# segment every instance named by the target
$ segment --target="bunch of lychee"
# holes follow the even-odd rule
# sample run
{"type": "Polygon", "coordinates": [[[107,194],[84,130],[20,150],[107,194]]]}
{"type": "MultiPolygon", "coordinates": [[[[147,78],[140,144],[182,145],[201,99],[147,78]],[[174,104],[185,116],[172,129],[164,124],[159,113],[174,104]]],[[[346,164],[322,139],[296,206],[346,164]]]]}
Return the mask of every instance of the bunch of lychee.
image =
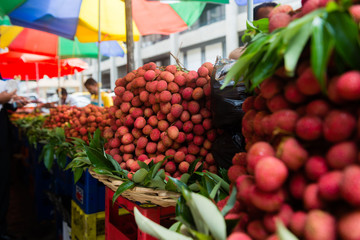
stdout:
{"type": "Polygon", "coordinates": [[[177,177],[187,172],[191,163],[200,157],[204,168],[212,172],[218,171],[214,159],[210,151],[212,144],[216,136],[216,131],[212,126],[210,106],[210,76],[214,66],[210,63],[205,63],[196,71],[185,72],[171,64],[161,71],[152,61],[129,73],[116,81],[114,106],[110,107],[109,111],[113,118],[109,127],[104,130],[104,137],[108,139],[106,146],[106,152],[113,156],[115,160],[119,162],[121,167],[134,172],[140,168],[137,160],[148,163],[152,160],[156,163],[163,160],[165,156],[170,156],[163,164],[166,174],[177,177]]]}
{"type": "Polygon", "coordinates": [[[67,138],[74,137],[80,138],[87,142],[89,141],[89,134],[93,134],[98,127],[102,131],[110,122],[109,115],[106,108],[99,107],[94,105],[88,105],[82,108],[71,106],[59,106],[55,108],[50,109],[50,114],[44,124],[45,127],[49,128],[62,127],[65,131],[65,135],[67,138]]]}
{"type": "Polygon", "coordinates": [[[293,78],[288,78],[279,72],[266,80],[256,89],[255,94],[245,100],[242,107],[246,113],[242,120],[242,128],[246,141],[247,153],[239,153],[234,156],[233,165],[228,172],[229,177],[237,191],[238,206],[235,211],[240,221],[229,240],[240,234],[249,237],[240,239],[277,239],[275,235],[275,219],[280,219],[286,227],[301,239],[315,240],[320,239],[360,239],[360,158],[359,146],[360,136],[360,117],[359,112],[360,90],[360,72],[355,70],[346,72],[340,75],[333,75],[329,70],[326,91],[322,90],[308,62],[302,62],[297,69],[297,75],[293,78]]]}
{"type": "MultiPolygon", "coordinates": [[[[310,13],[319,8],[325,7],[330,2],[335,0],[306,0],[301,9],[294,11],[291,6],[287,5],[280,5],[276,7],[270,12],[269,17],[269,31],[272,32],[277,29],[285,27],[290,24],[291,21],[298,19],[310,13]]],[[[354,5],[349,8],[349,11],[354,20],[358,23],[360,22],[360,5],[354,5]]]]}

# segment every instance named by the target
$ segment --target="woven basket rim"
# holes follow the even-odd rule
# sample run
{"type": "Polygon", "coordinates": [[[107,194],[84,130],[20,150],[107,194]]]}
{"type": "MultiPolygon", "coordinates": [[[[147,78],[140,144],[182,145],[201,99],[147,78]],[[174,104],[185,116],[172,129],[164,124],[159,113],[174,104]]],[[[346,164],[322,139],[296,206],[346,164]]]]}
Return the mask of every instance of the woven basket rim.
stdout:
{"type": "MultiPolygon", "coordinates": [[[[125,191],[120,195],[129,200],[145,204],[154,204],[163,207],[176,206],[177,199],[181,196],[179,193],[172,192],[165,190],[155,189],[137,186],[133,188],[125,191]]],[[[105,185],[115,192],[119,186],[123,183],[123,181],[109,176],[101,175],[96,173],[89,167],[89,172],[93,177],[97,179],[105,185]]]]}

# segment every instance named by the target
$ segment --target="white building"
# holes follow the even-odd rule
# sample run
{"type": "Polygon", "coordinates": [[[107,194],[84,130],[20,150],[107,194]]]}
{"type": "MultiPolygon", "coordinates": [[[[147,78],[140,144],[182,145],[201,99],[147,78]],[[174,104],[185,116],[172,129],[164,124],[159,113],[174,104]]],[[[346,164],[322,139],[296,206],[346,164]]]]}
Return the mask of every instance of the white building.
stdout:
{"type": "MultiPolygon", "coordinates": [[[[242,45],[241,40],[242,34],[246,28],[247,6],[237,6],[234,0],[230,0],[230,4],[223,5],[219,4],[207,4],[202,14],[196,23],[191,26],[188,30],[168,36],[160,35],[151,35],[142,37],[139,41],[135,43],[134,57],[135,61],[135,69],[148,62],[153,61],[159,66],[164,66],[172,64],[176,64],[175,59],[170,56],[170,53],[174,54],[184,65],[186,69],[192,70],[196,70],[205,62],[210,62],[215,63],[216,56],[227,57],[230,52],[236,48],[242,45]]],[[[102,81],[103,88],[109,88],[114,89],[116,79],[126,75],[126,56],[123,58],[117,57],[103,58],[101,63],[102,81]]],[[[87,77],[91,76],[97,80],[97,60],[92,58],[89,62],[90,68],[84,71],[83,75],[87,77]]],[[[300,0],[281,0],[275,2],[279,3],[292,5],[293,9],[298,9],[301,5],[300,0]]]]}

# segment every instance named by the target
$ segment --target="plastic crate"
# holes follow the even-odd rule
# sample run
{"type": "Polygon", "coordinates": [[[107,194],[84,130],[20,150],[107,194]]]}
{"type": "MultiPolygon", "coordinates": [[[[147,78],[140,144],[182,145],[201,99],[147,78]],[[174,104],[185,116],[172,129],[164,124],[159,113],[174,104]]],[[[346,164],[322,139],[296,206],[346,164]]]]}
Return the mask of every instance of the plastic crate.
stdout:
{"type": "Polygon", "coordinates": [[[79,181],[73,186],[73,192],[72,196],[74,201],[78,204],[85,213],[88,214],[104,211],[105,207],[105,186],[100,182],[96,179],[91,176],[87,169],[83,174],[79,181]]]}
{"type": "Polygon", "coordinates": [[[120,196],[113,205],[112,200],[114,192],[106,186],[105,205],[105,224],[106,240],[156,240],[156,238],[144,233],[138,229],[136,224],[134,215],[133,211],[135,207],[145,216],[153,221],[162,225],[169,228],[175,221],[171,219],[175,217],[175,207],[161,207],[153,205],[136,203],[126,199],[120,196]]]}
{"type": "MultiPolygon", "coordinates": [[[[66,170],[66,171],[56,164],[55,163],[54,170],[54,190],[55,194],[62,195],[71,196],[72,194],[74,181],[73,176],[73,174],[71,170],[66,170]]],[[[68,164],[72,161],[71,159],[67,157],[66,165],[67,164],[68,164]]]]}
{"type": "Polygon", "coordinates": [[[39,157],[42,151],[42,147],[39,143],[38,149],[30,148],[31,156],[33,160],[34,192],[35,206],[36,208],[37,220],[40,221],[52,220],[54,215],[54,209],[52,204],[50,200],[47,195],[47,192],[51,192],[53,184],[52,183],[53,179],[53,175],[46,169],[43,162],[39,162],[39,157]]]}
{"type": "Polygon", "coordinates": [[[88,214],[84,213],[84,211],[72,200],[71,207],[71,240],[101,240],[105,239],[105,215],[104,211],[96,213],[88,214]]]}

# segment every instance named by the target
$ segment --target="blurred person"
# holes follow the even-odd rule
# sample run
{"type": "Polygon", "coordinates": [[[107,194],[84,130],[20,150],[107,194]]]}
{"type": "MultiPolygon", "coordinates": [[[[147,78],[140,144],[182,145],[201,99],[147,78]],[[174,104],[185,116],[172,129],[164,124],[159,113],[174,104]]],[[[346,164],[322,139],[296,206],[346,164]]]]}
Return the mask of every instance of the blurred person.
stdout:
{"type": "Polygon", "coordinates": [[[85,97],[81,96],[77,96],[69,95],[68,94],[67,90],[64,88],[58,88],[56,91],[57,94],[61,100],[61,104],[64,105],[68,105],[72,106],[83,107],[91,103],[91,101],[85,97]]]}
{"type": "Polygon", "coordinates": [[[6,81],[0,81],[0,146],[0,159],[1,167],[2,171],[0,175],[0,240],[5,240],[16,239],[8,235],[7,230],[7,223],[6,221],[9,204],[10,186],[10,166],[11,156],[12,142],[10,130],[11,124],[8,115],[8,111],[15,111],[17,107],[22,107],[28,103],[27,99],[16,95],[16,90],[9,92],[6,91],[6,81]]]}
{"type": "MultiPolygon", "coordinates": [[[[98,96],[99,86],[97,82],[92,78],[90,78],[85,81],[84,85],[91,95],[91,104],[96,105],[98,105],[98,96]]],[[[107,92],[103,91],[101,91],[101,98],[102,106],[107,107],[109,107],[113,105],[113,100],[111,96],[107,92]]]]}
{"type": "Polygon", "coordinates": [[[278,4],[273,2],[265,2],[261,4],[256,6],[253,10],[254,21],[264,18],[268,18],[268,17],[270,13],[278,4]]]}
{"type": "MultiPolygon", "coordinates": [[[[270,13],[277,5],[276,3],[272,2],[265,2],[261,4],[256,6],[253,10],[254,21],[264,18],[268,18],[268,17],[270,13]]],[[[237,60],[242,54],[245,49],[245,47],[239,47],[234,50],[229,54],[229,58],[237,60]]]]}

